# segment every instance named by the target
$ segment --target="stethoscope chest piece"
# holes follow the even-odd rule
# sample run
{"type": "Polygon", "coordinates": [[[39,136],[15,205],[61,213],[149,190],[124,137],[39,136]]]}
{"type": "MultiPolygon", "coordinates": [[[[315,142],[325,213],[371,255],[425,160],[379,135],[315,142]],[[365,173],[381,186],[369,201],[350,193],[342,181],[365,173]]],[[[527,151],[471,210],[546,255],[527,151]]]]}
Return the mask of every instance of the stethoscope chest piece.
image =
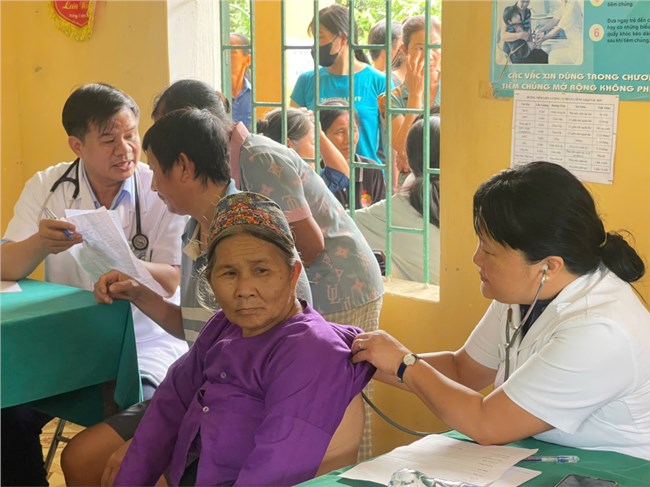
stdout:
{"type": "Polygon", "coordinates": [[[149,239],[143,234],[142,233],[138,233],[132,238],[131,242],[134,249],[134,250],[139,251],[143,251],[148,248],[149,243],[149,239]]]}

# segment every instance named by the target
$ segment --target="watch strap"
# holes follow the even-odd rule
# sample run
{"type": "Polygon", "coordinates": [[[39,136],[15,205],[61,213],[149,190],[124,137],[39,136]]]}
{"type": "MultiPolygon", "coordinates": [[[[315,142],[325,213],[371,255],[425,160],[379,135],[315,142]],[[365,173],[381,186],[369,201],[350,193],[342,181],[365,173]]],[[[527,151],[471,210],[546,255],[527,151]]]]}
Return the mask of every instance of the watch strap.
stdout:
{"type": "Polygon", "coordinates": [[[403,377],[406,370],[409,365],[410,365],[414,365],[420,358],[418,355],[410,353],[412,354],[406,354],[399,366],[396,374],[399,382],[402,383],[404,382],[403,377]],[[413,359],[413,363],[409,364],[406,361],[406,357],[409,357],[410,355],[413,359]]]}
{"type": "Polygon", "coordinates": [[[399,366],[397,372],[397,377],[399,382],[401,383],[405,382],[403,380],[403,376],[405,372],[408,365],[402,362],[399,366]]]}

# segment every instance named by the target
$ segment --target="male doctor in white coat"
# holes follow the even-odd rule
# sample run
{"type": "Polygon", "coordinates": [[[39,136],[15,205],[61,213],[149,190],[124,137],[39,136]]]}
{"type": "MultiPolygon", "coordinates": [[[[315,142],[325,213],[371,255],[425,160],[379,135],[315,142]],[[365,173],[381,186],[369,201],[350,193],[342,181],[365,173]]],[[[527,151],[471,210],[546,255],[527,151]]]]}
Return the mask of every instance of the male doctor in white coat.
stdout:
{"type": "MultiPolygon", "coordinates": [[[[63,217],[66,209],[95,209],[103,206],[117,213],[131,248],[170,297],[175,294],[179,285],[180,241],[186,218],[169,213],[163,201],[151,189],[152,171],[140,161],[141,145],[138,129],[139,108],[133,99],[118,89],[104,84],[87,84],[74,91],[64,105],[62,119],[70,147],[77,157],[76,161],[57,164],[37,173],[26,184],[14,210],[14,215],[3,238],[0,256],[1,280],[18,280],[30,274],[41,262],[45,260],[45,279],[49,281],[90,290],[94,285],[67,250],[83,241],[83,235],[79,234],[72,223],[51,218],[46,215],[63,217]]],[[[2,485],[47,485],[39,436],[42,427],[50,418],[24,406],[2,409],[2,485]]],[[[139,365],[145,398],[150,397],[165,375],[168,367],[187,350],[187,344],[167,333],[136,308],[132,306],[139,365]]]]}

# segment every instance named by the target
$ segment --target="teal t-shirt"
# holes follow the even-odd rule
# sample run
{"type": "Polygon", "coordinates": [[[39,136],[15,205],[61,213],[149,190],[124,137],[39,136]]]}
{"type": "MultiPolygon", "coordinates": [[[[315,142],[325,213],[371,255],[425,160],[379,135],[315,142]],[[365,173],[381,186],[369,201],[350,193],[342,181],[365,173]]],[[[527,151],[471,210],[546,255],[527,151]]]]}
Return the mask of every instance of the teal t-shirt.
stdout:
{"type": "MultiPolygon", "coordinates": [[[[380,162],[378,152],[380,141],[380,117],[377,99],[379,95],[386,92],[386,76],[372,67],[368,66],[354,74],[354,105],[357,111],[360,125],[359,130],[359,140],[356,152],[375,161],[380,162]]],[[[348,101],[349,95],[349,75],[333,75],[326,68],[320,67],[319,72],[320,82],[320,104],[332,98],[341,98],[348,101]]],[[[315,75],[314,71],[310,71],[300,74],[290,98],[298,105],[313,110],[314,104],[315,75]]]]}

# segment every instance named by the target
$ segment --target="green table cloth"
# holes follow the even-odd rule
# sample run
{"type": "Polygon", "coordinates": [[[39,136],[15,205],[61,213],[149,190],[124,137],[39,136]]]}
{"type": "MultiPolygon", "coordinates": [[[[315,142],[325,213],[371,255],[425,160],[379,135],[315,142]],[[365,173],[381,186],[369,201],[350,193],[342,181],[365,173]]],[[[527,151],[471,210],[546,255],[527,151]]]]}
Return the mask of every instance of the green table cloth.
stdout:
{"type": "Polygon", "coordinates": [[[107,415],[138,402],[141,396],[135,340],[130,303],[116,300],[112,305],[100,305],[95,301],[92,292],[52,283],[26,279],[18,282],[23,292],[0,294],[1,352],[1,407],[6,407],[29,403],[39,410],[87,426],[101,421],[107,415]]]}
{"type": "MultiPolygon", "coordinates": [[[[537,455],[551,456],[560,455],[577,455],[581,460],[577,463],[565,463],[519,462],[517,466],[543,472],[542,474],[521,485],[528,487],[553,487],[568,474],[575,474],[617,481],[620,487],[645,487],[650,486],[650,462],[618,453],[571,448],[544,442],[529,438],[508,445],[525,448],[535,448],[539,450],[537,455]]],[[[299,485],[307,487],[342,487],[346,486],[365,487],[379,486],[376,483],[346,479],[338,475],[353,467],[346,467],[306,482],[299,485]]],[[[443,434],[458,439],[469,440],[466,436],[454,431],[443,434]]],[[[390,479],[385,479],[387,484],[390,479]]]]}

